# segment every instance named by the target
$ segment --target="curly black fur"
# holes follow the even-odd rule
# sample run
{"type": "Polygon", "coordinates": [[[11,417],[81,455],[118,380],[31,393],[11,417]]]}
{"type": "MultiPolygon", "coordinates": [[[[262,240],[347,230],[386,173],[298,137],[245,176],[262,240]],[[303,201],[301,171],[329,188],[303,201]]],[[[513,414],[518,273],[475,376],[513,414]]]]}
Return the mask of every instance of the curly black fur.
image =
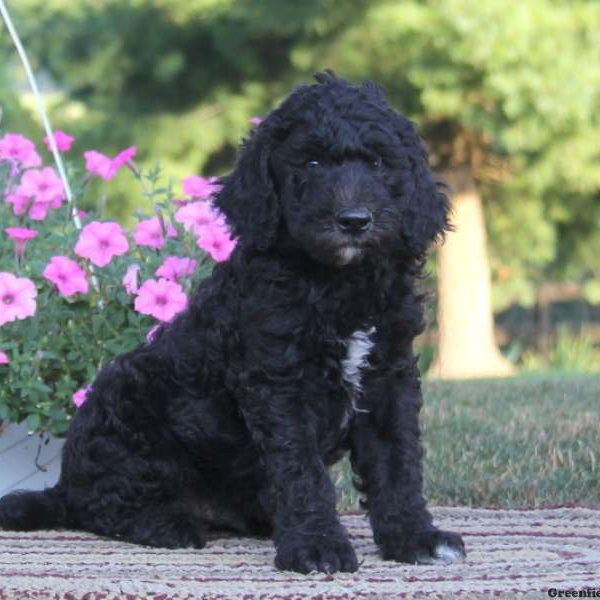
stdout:
{"type": "Polygon", "coordinates": [[[276,547],[276,567],[300,571],[356,571],[357,559],[335,509],[336,494],[326,468],[348,451],[367,505],[375,539],[384,558],[409,562],[448,562],[465,556],[461,536],[436,530],[423,498],[418,416],[421,403],[420,381],[411,342],[423,329],[422,297],[415,291],[427,247],[447,229],[448,202],[428,169],[426,154],[412,122],[392,110],[374,84],[354,86],[328,72],[317,76],[317,84],[297,88],[251,135],[216,201],[240,241],[230,260],[214,268],[213,276],[199,286],[187,310],[161,329],[153,341],[111,361],[98,374],[89,398],[74,417],[64,448],[61,478],[56,487],[45,492],[12,494],[0,500],[0,527],[19,529],[50,527],[78,528],[135,543],[166,547],[203,546],[208,530],[229,530],[245,535],[272,536],[276,547]]]}

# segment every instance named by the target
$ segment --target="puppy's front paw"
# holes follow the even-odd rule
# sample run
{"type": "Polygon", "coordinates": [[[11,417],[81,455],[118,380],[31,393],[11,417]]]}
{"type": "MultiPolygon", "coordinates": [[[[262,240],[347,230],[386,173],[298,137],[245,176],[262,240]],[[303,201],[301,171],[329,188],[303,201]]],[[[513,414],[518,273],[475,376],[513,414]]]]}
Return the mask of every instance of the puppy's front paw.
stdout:
{"type": "Polygon", "coordinates": [[[381,551],[384,559],[413,564],[436,564],[443,565],[461,562],[465,559],[466,555],[465,547],[461,536],[455,533],[443,531],[436,529],[432,529],[413,533],[405,537],[400,536],[393,541],[389,540],[381,544],[381,551]]]}
{"type": "Polygon", "coordinates": [[[304,536],[295,534],[283,540],[278,544],[275,565],[277,569],[296,571],[304,574],[314,571],[332,573],[339,571],[348,572],[357,571],[358,563],[354,549],[347,538],[338,534],[330,535],[326,534],[318,535],[313,534],[304,536]]]}

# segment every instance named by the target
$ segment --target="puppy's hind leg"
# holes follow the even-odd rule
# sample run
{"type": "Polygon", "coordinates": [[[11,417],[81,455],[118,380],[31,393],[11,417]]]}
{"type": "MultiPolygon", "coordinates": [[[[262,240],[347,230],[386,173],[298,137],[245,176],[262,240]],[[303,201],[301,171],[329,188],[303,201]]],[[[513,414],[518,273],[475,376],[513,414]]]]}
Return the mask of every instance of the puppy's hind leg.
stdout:
{"type": "Polygon", "coordinates": [[[61,480],[65,493],[68,512],[77,527],[97,534],[137,544],[171,548],[184,547],[203,547],[205,543],[205,521],[202,516],[188,511],[183,499],[184,483],[194,469],[193,461],[186,449],[174,440],[169,428],[169,419],[164,407],[173,399],[174,391],[168,386],[172,379],[165,374],[166,365],[151,349],[143,348],[113,360],[96,376],[90,396],[74,418],[64,447],[61,480]]]}

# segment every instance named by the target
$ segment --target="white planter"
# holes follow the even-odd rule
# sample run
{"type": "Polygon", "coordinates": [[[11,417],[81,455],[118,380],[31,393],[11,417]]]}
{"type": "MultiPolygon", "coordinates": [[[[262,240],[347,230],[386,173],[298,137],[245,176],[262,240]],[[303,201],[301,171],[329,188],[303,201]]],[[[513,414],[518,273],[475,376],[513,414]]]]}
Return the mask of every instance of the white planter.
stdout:
{"type": "Polygon", "coordinates": [[[39,434],[28,435],[26,426],[3,423],[0,427],[0,497],[15,489],[38,490],[53,486],[57,482],[60,471],[60,453],[64,441],[45,435],[41,447],[39,434]],[[37,456],[37,464],[45,470],[41,470],[36,464],[37,456]]]}

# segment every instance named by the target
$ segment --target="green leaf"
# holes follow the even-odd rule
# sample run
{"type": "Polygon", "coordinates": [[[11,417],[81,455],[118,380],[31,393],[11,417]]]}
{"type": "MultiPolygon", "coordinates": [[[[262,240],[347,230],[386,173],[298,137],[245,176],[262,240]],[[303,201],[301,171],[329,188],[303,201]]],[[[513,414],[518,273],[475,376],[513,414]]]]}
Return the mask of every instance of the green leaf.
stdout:
{"type": "Polygon", "coordinates": [[[40,415],[34,413],[27,416],[26,420],[26,424],[28,431],[33,432],[39,430],[41,424],[41,420],[40,415]]]}

